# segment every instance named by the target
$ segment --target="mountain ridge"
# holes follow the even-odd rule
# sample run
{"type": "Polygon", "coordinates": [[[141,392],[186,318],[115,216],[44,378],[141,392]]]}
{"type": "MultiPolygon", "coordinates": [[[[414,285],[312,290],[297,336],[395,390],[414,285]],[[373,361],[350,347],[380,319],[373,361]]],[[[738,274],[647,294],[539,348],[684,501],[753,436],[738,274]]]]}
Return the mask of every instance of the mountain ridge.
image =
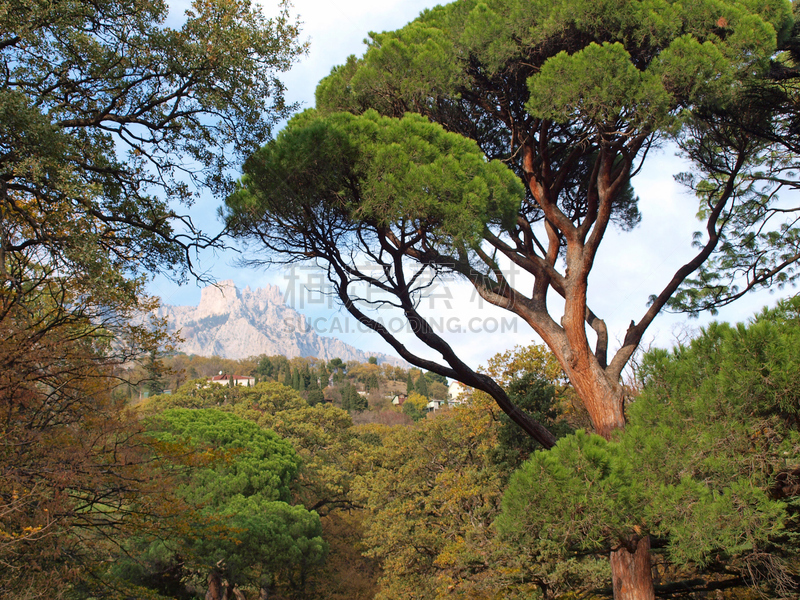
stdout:
{"type": "Polygon", "coordinates": [[[320,336],[309,326],[305,316],[285,304],[280,288],[275,284],[253,290],[248,285],[241,291],[232,280],[225,280],[202,289],[198,306],[176,306],[164,304],[156,312],[157,316],[167,319],[169,333],[179,332],[184,341],[178,345],[178,350],[190,354],[238,359],[261,355],[283,355],[289,358],[311,356],[326,360],[338,357],[345,361],[354,360],[365,362],[373,355],[381,362],[404,366],[405,361],[387,354],[366,352],[343,342],[337,338],[320,336]]]}

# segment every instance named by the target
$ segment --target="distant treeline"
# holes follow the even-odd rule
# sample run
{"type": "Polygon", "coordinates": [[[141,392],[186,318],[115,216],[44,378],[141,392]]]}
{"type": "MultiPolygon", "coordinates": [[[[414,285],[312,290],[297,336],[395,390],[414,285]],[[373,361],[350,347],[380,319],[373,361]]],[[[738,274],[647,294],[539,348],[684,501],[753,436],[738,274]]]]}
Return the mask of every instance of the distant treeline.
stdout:
{"type": "Polygon", "coordinates": [[[407,369],[386,363],[378,366],[376,357],[372,357],[365,363],[337,358],[327,361],[312,357],[287,358],[281,355],[263,355],[241,359],[231,359],[174,353],[152,357],[143,364],[128,367],[125,378],[130,382],[121,386],[117,393],[119,397],[137,400],[154,395],[173,392],[188,381],[222,375],[253,378],[252,384],[268,381],[278,382],[299,392],[312,405],[322,401],[334,402],[347,410],[363,411],[371,408],[365,396],[370,398],[374,406],[385,408],[385,400],[396,394],[410,395],[415,392],[426,399],[447,400],[447,378],[431,372],[424,372],[414,367],[407,369]]]}

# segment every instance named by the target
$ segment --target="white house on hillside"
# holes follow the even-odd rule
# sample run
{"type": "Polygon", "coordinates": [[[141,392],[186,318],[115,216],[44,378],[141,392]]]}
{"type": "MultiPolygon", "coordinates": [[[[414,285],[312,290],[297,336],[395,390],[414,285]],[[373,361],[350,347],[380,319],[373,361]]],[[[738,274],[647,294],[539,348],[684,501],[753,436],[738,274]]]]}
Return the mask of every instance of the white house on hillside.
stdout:
{"type": "Polygon", "coordinates": [[[472,390],[463,384],[457,381],[452,381],[448,387],[448,400],[451,405],[463,404],[468,400],[472,390]]]}
{"type": "Polygon", "coordinates": [[[220,385],[230,385],[232,379],[233,385],[240,386],[251,387],[255,385],[255,378],[248,376],[240,376],[220,373],[219,375],[207,378],[208,382],[220,385]]]}
{"type": "Polygon", "coordinates": [[[444,400],[432,399],[427,403],[426,407],[428,411],[435,411],[441,408],[442,404],[446,404],[444,400]]]}

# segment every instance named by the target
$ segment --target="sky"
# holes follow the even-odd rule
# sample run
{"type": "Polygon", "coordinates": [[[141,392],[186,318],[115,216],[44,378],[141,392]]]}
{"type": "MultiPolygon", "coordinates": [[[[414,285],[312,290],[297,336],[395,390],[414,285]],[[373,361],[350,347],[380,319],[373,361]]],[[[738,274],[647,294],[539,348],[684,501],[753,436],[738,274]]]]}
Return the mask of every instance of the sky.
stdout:
{"type": "MultiPolygon", "coordinates": [[[[672,176],[686,167],[669,147],[650,155],[643,171],[632,182],[640,200],[641,224],[630,234],[611,229],[602,243],[589,283],[590,306],[608,325],[612,349],[621,340],[628,324],[643,315],[649,295],[659,292],[679,266],[692,257],[691,236],[701,225],[692,218],[697,208],[696,200],[675,182],[672,176]]],[[[342,2],[315,0],[295,0],[293,10],[303,23],[301,39],[310,41],[309,53],[282,79],[287,87],[287,101],[300,103],[302,108],[313,107],[315,85],[337,64],[342,64],[350,54],[362,55],[364,48],[363,41],[368,32],[398,29],[436,2],[421,0],[346,0],[342,2]]],[[[432,297],[423,302],[423,308],[435,316],[435,324],[460,356],[474,368],[498,352],[539,341],[527,325],[503,311],[479,301],[471,287],[464,283],[453,282],[433,288],[432,297]]],[[[232,279],[239,288],[280,285],[287,302],[306,315],[319,335],[331,335],[366,351],[395,352],[374,333],[359,330],[356,322],[346,317],[345,311],[316,291],[319,282],[308,269],[259,271],[236,266],[239,253],[228,251],[201,255],[198,269],[218,281],[232,279]]],[[[690,321],[685,315],[660,314],[645,336],[643,345],[668,347],[690,335],[692,331],[713,319],[709,314],[690,321]]],[[[166,305],[198,305],[201,287],[192,281],[181,287],[160,276],[149,285],[150,293],[160,297],[166,305]]],[[[720,311],[716,319],[735,322],[745,320],[764,305],[774,305],[778,298],[795,290],[755,293],[720,311]]],[[[220,227],[213,217],[221,200],[205,197],[192,208],[192,216],[209,228],[220,227]]],[[[409,335],[398,334],[414,350],[438,359],[409,335]]],[[[403,329],[401,321],[388,313],[383,321],[393,330],[403,329]]],[[[525,279],[520,277],[517,279],[525,290],[525,279]]]]}

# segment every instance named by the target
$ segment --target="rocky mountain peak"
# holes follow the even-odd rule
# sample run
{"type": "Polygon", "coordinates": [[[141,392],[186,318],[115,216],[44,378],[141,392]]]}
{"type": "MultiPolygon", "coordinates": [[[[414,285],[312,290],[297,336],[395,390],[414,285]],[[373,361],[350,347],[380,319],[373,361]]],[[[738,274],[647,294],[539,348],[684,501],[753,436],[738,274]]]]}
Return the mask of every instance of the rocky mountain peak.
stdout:
{"type": "Polygon", "coordinates": [[[234,280],[223,280],[214,285],[207,286],[201,290],[201,299],[197,309],[197,316],[200,318],[230,313],[239,304],[241,304],[241,295],[235,285],[234,280]]]}
{"type": "Polygon", "coordinates": [[[225,280],[202,289],[200,304],[196,307],[162,305],[158,312],[159,317],[167,317],[169,332],[179,331],[184,341],[178,348],[183,352],[205,356],[219,356],[235,359],[259,355],[312,356],[327,360],[337,357],[347,360],[366,362],[370,356],[376,356],[380,362],[404,365],[404,360],[380,353],[368,353],[346,344],[335,338],[320,336],[307,326],[305,316],[285,304],[283,294],[276,284],[253,290],[248,286],[239,291],[233,280],[225,280]]]}

